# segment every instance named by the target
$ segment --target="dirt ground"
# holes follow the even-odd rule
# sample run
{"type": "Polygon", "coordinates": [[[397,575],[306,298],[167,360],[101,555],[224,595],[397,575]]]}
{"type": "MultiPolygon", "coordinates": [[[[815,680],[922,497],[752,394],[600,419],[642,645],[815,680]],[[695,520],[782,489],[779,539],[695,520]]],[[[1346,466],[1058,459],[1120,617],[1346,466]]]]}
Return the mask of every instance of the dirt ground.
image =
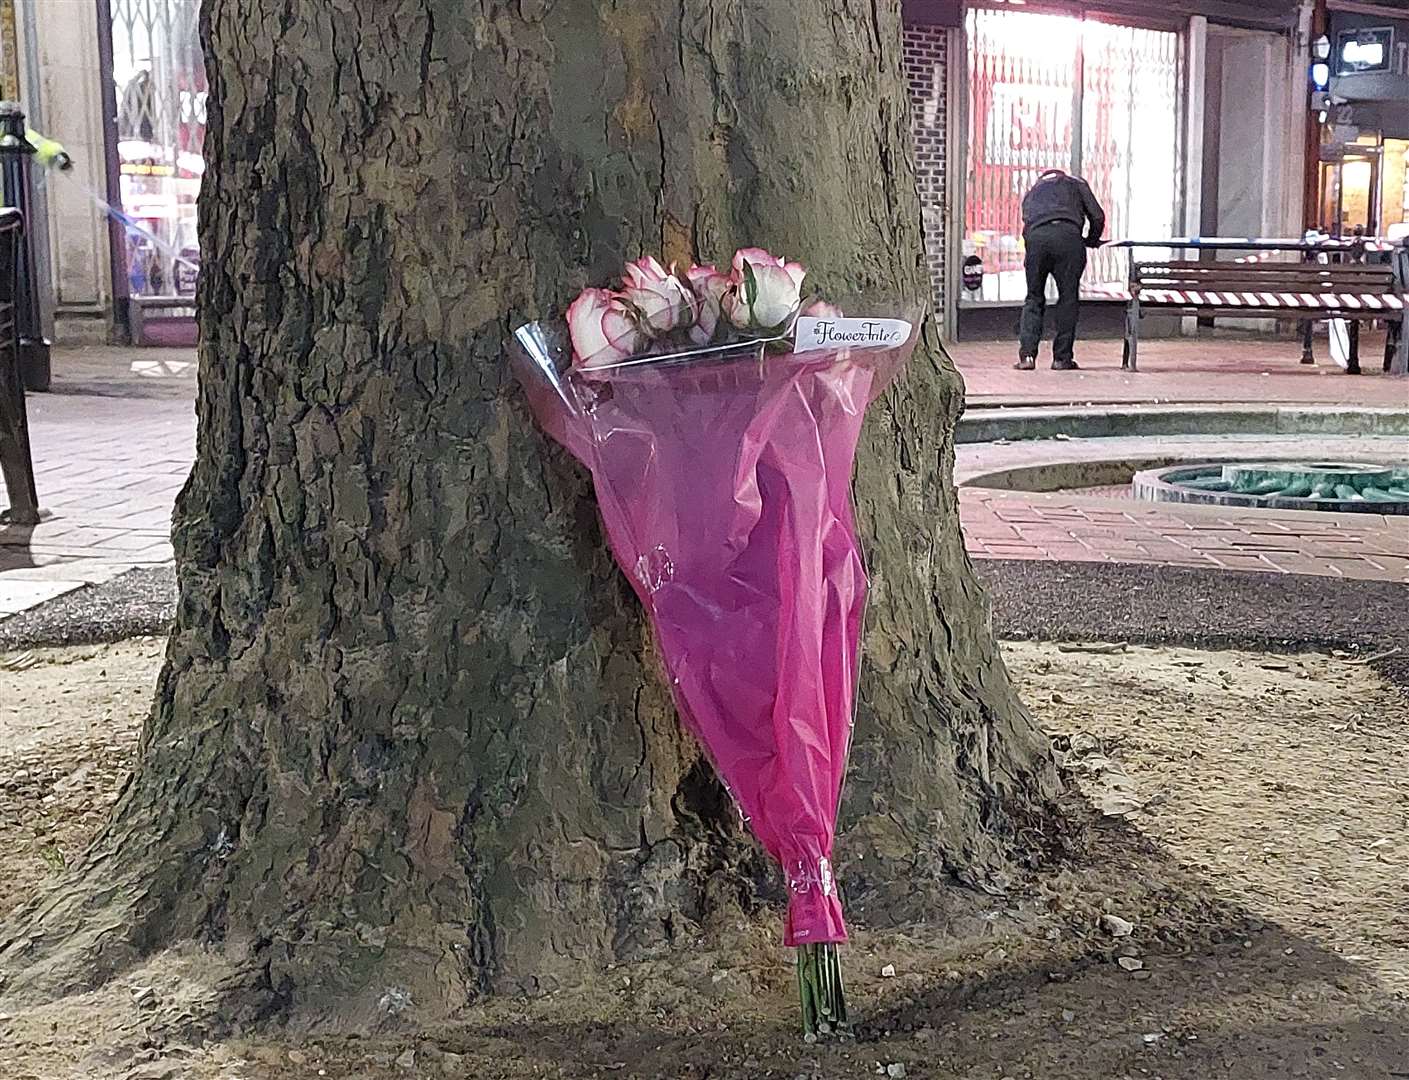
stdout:
{"type": "MultiPolygon", "coordinates": [[[[873,1075],[996,1080],[1159,1080],[1409,1077],[1409,701],[1367,667],[1345,658],[1143,648],[1115,649],[1012,643],[1004,649],[1032,708],[1044,721],[1064,770],[1098,808],[1075,833],[1073,859],[1014,894],[942,927],[860,932],[845,956],[859,1037],[845,1044],[807,1048],[798,1038],[790,956],[777,944],[778,917],[741,920],[691,951],[626,968],[584,973],[583,986],[539,1001],[492,1001],[439,1030],[337,1038],[207,1042],[202,1037],[220,961],[194,951],[168,954],[92,993],[33,1009],[7,1008],[0,982],[0,1080],[197,1080],[610,1077],[816,1080],[873,1075]]],[[[163,648],[157,640],[0,656],[0,918],[42,886],[99,826],[129,764],[163,648]]]]}

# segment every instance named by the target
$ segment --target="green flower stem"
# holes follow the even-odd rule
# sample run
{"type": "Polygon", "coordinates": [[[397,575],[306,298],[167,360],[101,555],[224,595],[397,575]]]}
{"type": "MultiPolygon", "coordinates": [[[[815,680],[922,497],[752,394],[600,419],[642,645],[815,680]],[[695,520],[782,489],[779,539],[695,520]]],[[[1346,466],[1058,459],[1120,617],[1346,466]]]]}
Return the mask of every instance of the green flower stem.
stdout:
{"type": "Polygon", "coordinates": [[[797,965],[800,1003],[802,1011],[804,1041],[812,1043],[825,1036],[832,1035],[843,1037],[850,1033],[841,968],[839,947],[834,942],[800,946],[797,950],[797,965]]]}

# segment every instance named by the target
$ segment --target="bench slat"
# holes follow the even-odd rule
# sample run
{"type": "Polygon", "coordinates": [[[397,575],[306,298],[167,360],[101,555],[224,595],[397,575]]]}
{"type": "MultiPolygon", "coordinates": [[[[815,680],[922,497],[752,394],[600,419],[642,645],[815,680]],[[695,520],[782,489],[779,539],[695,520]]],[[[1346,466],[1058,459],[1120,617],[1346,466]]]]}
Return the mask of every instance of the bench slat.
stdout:
{"type": "Polygon", "coordinates": [[[1135,264],[1138,271],[1209,276],[1222,276],[1243,278],[1291,273],[1344,277],[1377,277],[1390,275],[1392,270],[1390,266],[1296,263],[1222,264],[1206,263],[1159,262],[1135,264]]]}
{"type": "Polygon", "coordinates": [[[1409,302],[1409,295],[1335,292],[1265,291],[1186,289],[1163,287],[1146,287],[1138,290],[1137,298],[1143,305],[1233,309],[1256,308],[1284,311],[1340,312],[1373,318],[1390,311],[1403,311],[1409,302]]]}
{"type": "Polygon", "coordinates": [[[1372,293],[1379,295],[1398,291],[1392,282],[1354,282],[1310,280],[1214,281],[1170,278],[1154,278],[1137,281],[1136,286],[1196,289],[1206,291],[1285,291],[1347,292],[1357,295],[1372,293]]]}
{"type": "Polygon", "coordinates": [[[1136,264],[1132,269],[1132,282],[1137,285],[1153,285],[1220,290],[1233,287],[1240,291],[1250,285],[1277,291],[1318,291],[1388,292],[1394,289],[1393,268],[1386,266],[1295,264],[1230,264],[1159,263],[1155,264],[1136,264]]]}

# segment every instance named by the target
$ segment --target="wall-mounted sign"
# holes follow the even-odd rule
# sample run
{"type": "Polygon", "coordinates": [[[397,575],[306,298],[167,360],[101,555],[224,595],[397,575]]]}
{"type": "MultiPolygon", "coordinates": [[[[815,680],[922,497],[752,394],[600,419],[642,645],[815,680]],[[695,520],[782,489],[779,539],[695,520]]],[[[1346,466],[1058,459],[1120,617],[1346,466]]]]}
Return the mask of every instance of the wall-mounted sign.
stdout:
{"type": "Polygon", "coordinates": [[[1336,61],[1336,72],[1338,76],[1389,72],[1399,70],[1405,61],[1403,54],[1406,50],[1396,50],[1394,29],[1390,27],[1356,28],[1343,31],[1337,36],[1336,61]]]}

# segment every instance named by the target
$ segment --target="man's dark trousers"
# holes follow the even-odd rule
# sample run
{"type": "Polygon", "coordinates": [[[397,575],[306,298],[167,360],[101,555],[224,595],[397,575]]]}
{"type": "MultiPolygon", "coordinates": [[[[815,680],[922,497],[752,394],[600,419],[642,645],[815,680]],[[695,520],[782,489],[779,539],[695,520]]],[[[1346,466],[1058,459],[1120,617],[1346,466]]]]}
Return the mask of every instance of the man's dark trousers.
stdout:
{"type": "Polygon", "coordinates": [[[1079,306],[1079,283],[1088,259],[1081,226],[1065,221],[1057,221],[1033,228],[1026,233],[1026,250],[1025,263],[1027,294],[1021,317],[1020,336],[1020,354],[1024,357],[1036,357],[1042,336],[1048,276],[1055,278],[1058,296],[1054,309],[1055,333],[1053,347],[1053,362],[1072,361],[1079,306]]]}

